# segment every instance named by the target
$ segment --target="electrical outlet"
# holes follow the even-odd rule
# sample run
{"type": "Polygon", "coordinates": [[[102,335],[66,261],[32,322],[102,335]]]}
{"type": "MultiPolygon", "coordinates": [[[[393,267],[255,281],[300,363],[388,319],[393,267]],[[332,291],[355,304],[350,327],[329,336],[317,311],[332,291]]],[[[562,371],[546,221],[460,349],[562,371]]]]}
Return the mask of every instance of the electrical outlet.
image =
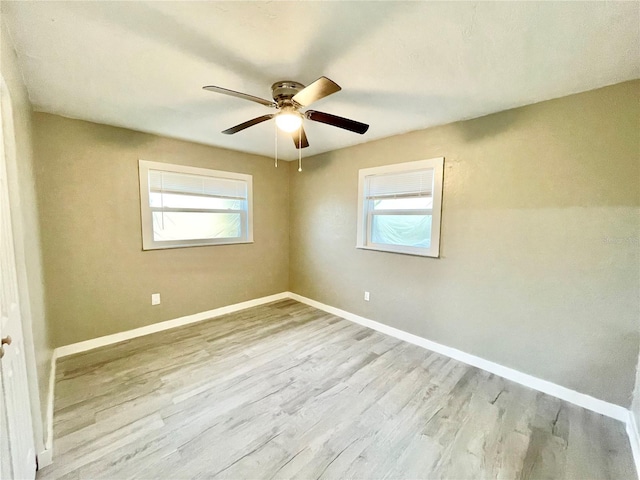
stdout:
{"type": "Polygon", "coordinates": [[[366,291],[364,293],[364,299],[365,301],[369,301],[370,299],[370,292],[366,291]]]}
{"type": "Polygon", "coordinates": [[[160,294],[159,293],[155,293],[151,295],[151,305],[159,305],[161,302],[160,294]]]}

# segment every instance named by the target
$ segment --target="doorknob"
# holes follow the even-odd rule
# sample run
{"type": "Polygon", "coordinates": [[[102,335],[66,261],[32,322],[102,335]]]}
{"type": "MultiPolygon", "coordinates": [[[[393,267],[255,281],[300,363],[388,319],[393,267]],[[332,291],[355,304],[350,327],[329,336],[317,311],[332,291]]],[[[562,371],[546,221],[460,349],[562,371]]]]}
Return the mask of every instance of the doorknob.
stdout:
{"type": "Polygon", "coordinates": [[[0,359],[4,356],[5,352],[4,350],[4,346],[5,344],[10,345],[12,342],[11,336],[7,335],[7,336],[1,339],[0,348],[0,359]]]}

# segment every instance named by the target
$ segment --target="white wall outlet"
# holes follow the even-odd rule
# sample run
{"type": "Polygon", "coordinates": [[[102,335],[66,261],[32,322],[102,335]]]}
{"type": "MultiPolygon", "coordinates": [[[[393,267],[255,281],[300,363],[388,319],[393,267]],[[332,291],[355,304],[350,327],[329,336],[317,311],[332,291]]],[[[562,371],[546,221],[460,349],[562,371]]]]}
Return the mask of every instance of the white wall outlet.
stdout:
{"type": "Polygon", "coordinates": [[[365,301],[369,301],[370,299],[370,292],[366,291],[364,293],[364,299],[365,301]]]}
{"type": "Polygon", "coordinates": [[[151,295],[151,305],[159,305],[161,302],[160,294],[159,293],[155,293],[151,295]]]}

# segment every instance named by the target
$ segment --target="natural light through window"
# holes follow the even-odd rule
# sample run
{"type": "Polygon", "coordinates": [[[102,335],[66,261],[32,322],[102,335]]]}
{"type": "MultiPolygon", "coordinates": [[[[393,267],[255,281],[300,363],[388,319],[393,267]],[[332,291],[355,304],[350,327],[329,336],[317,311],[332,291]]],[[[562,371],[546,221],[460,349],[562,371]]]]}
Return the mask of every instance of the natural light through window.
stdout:
{"type": "Polygon", "coordinates": [[[143,249],[151,249],[252,242],[251,219],[251,199],[252,177],[248,175],[140,160],[141,203],[143,234],[143,249]]]}
{"type": "Polygon", "coordinates": [[[443,158],[391,165],[360,170],[359,181],[359,215],[357,248],[361,248],[434,257],[439,255],[440,212],[442,185],[443,158]]]}

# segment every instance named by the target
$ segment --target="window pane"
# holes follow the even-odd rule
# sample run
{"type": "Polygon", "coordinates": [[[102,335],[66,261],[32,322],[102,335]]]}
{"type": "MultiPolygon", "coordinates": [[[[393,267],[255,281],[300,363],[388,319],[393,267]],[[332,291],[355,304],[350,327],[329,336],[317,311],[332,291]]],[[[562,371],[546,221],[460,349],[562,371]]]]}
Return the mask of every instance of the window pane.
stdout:
{"type": "Polygon", "coordinates": [[[376,243],[430,248],[432,215],[372,215],[371,236],[371,242],[376,243]]]}
{"type": "Polygon", "coordinates": [[[433,203],[433,198],[430,196],[423,196],[419,197],[395,198],[381,199],[373,200],[373,206],[374,210],[388,209],[401,210],[432,209],[433,203]]]}
{"type": "Polygon", "coordinates": [[[151,207],[184,208],[211,209],[227,209],[240,210],[244,209],[244,200],[210,197],[178,194],[174,194],[155,192],[149,192],[149,202],[151,207]]]}
{"type": "Polygon", "coordinates": [[[155,241],[194,240],[221,238],[241,238],[241,213],[224,213],[162,212],[153,212],[153,228],[155,241]]]}

